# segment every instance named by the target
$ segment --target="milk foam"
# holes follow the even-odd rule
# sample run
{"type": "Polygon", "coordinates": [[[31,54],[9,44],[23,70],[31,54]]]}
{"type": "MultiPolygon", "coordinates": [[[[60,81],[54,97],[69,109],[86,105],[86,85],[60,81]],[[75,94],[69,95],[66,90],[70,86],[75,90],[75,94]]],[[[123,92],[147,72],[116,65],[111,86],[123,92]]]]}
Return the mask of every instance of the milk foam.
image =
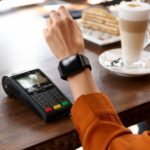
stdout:
{"type": "Polygon", "coordinates": [[[119,7],[119,18],[126,20],[133,21],[141,21],[148,20],[150,11],[150,5],[146,3],[142,2],[125,2],[127,3],[120,4],[119,7]]]}

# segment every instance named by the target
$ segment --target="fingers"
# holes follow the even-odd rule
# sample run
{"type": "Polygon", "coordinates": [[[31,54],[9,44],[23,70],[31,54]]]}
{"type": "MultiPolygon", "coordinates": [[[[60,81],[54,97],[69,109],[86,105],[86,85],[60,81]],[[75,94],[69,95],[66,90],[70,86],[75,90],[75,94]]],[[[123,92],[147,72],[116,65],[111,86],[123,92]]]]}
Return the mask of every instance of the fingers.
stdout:
{"type": "Polygon", "coordinates": [[[81,32],[81,30],[78,23],[75,21],[74,22],[78,30],[81,32]]]}
{"type": "Polygon", "coordinates": [[[53,11],[50,12],[49,16],[53,24],[54,23],[59,22],[61,18],[59,13],[58,12],[53,10],[53,11]]]}
{"type": "Polygon", "coordinates": [[[72,19],[72,17],[69,13],[67,9],[63,6],[61,6],[58,10],[58,12],[61,16],[63,18],[68,18],[72,19]]]}
{"type": "Polygon", "coordinates": [[[46,21],[46,25],[49,26],[53,25],[52,24],[52,21],[49,17],[46,21]]]}
{"type": "Polygon", "coordinates": [[[44,35],[46,38],[48,31],[48,29],[47,28],[43,30],[44,35]]]}
{"type": "Polygon", "coordinates": [[[62,6],[57,10],[59,11],[52,10],[49,15],[50,19],[50,20],[47,21],[47,25],[50,23],[48,22],[55,23],[60,22],[60,21],[68,18],[69,19],[73,20],[73,18],[72,17],[64,6],[62,6]]]}

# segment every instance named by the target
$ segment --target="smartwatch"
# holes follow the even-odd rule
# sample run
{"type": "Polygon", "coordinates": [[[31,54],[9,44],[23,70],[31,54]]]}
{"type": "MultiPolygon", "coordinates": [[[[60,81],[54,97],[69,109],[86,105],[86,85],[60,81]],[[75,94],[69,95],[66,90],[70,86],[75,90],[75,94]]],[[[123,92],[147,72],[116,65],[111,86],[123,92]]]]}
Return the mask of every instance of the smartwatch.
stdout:
{"type": "Polygon", "coordinates": [[[72,55],[64,59],[59,62],[58,68],[60,75],[63,80],[67,80],[68,77],[76,74],[82,72],[85,68],[89,68],[91,71],[91,66],[89,60],[86,56],[79,54],[76,54],[72,55]]]}

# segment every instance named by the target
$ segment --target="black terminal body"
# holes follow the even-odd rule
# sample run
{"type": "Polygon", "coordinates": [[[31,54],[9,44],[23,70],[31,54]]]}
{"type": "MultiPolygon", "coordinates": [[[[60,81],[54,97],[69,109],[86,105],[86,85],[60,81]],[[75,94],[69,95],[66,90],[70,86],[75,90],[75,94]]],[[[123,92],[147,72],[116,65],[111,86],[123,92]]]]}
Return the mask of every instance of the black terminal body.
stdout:
{"type": "Polygon", "coordinates": [[[68,99],[57,87],[40,69],[36,69],[34,70],[28,71],[21,73],[12,75],[4,76],[2,79],[2,83],[4,90],[8,96],[13,97],[19,99],[29,106],[35,112],[45,121],[48,122],[64,116],[69,115],[72,105],[70,101],[68,99]]]}

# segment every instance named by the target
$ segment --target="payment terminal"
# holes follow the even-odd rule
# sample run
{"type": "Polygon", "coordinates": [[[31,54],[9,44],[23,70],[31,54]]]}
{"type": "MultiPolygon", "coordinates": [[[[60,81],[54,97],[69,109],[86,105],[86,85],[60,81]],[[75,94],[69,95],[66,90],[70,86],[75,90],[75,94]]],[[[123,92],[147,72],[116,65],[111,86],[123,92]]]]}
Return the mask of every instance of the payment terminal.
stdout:
{"type": "Polygon", "coordinates": [[[45,121],[48,122],[64,116],[69,115],[72,105],[70,101],[68,99],[57,87],[40,69],[36,69],[34,70],[28,71],[21,73],[12,75],[4,76],[2,79],[2,83],[4,90],[8,96],[13,97],[19,99],[29,106],[35,112],[45,121]]]}

